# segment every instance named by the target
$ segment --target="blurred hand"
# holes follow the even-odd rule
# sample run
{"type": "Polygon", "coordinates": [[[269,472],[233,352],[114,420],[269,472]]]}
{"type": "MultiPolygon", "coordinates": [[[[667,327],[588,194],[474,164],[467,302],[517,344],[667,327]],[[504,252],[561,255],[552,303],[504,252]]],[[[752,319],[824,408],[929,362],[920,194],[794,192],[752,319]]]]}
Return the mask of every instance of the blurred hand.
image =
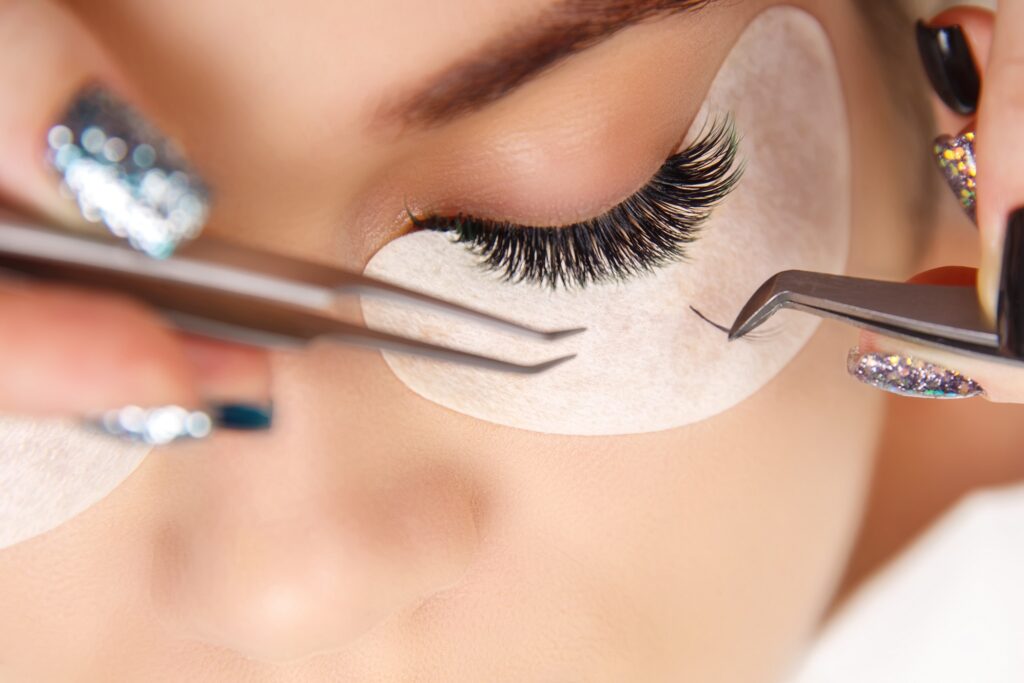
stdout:
{"type": "MultiPolygon", "coordinates": [[[[124,405],[201,407],[211,401],[267,401],[269,376],[266,354],[259,350],[176,334],[158,315],[126,296],[0,279],[0,411],[24,414],[92,414],[124,405]]],[[[56,224],[83,224],[77,205],[59,193],[59,175],[46,163],[47,135],[86,84],[99,84],[127,102],[137,101],[136,93],[95,40],[69,12],[46,0],[0,0],[0,159],[0,204],[56,224]]],[[[102,151],[114,158],[123,153],[115,147],[102,151]]]]}

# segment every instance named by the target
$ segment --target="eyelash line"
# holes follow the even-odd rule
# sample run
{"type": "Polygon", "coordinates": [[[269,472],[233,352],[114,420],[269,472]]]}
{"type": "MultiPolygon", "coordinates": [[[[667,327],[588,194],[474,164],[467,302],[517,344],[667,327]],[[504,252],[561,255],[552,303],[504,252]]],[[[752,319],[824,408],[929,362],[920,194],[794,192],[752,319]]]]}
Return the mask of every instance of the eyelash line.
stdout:
{"type": "Polygon", "coordinates": [[[624,280],[686,258],[686,247],[698,238],[700,228],[714,209],[734,188],[743,173],[742,164],[737,164],[738,137],[731,117],[725,116],[709,125],[693,144],[668,159],[645,186],[601,216],[560,227],[532,227],[460,214],[445,216],[410,217],[413,227],[451,233],[454,242],[463,243],[481,258],[481,266],[490,271],[502,271],[507,281],[541,283],[553,288],[584,287],[591,283],[624,280]]]}

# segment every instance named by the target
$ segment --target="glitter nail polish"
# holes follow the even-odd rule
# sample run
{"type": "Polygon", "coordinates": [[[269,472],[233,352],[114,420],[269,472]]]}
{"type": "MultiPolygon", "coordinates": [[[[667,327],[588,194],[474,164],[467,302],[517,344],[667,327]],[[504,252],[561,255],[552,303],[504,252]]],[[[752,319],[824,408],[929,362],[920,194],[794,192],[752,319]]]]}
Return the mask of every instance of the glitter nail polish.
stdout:
{"type": "Polygon", "coordinates": [[[946,135],[938,137],[934,143],[934,154],[950,187],[968,216],[976,223],[977,168],[974,149],[976,134],[971,130],[955,137],[946,135]]]}
{"type": "Polygon", "coordinates": [[[84,218],[94,222],[101,222],[114,234],[125,239],[135,248],[156,258],[169,257],[180,242],[197,236],[205,224],[209,209],[209,189],[169,140],[152,126],[133,108],[99,85],[89,85],[78,93],[60,121],[48,131],[47,161],[62,177],[62,189],[76,200],[84,218]]]}
{"type": "Polygon", "coordinates": [[[210,415],[203,411],[192,411],[176,405],[170,405],[148,408],[131,405],[120,408],[106,411],[98,418],[87,420],[87,423],[112,436],[153,445],[164,445],[175,441],[205,438],[212,433],[213,421],[210,415]]]}
{"type": "Polygon", "coordinates": [[[889,392],[905,396],[924,398],[947,399],[972,398],[983,394],[984,390],[975,382],[959,373],[916,358],[900,354],[878,353],[863,353],[856,347],[850,350],[847,361],[848,372],[861,382],[889,392]]]}

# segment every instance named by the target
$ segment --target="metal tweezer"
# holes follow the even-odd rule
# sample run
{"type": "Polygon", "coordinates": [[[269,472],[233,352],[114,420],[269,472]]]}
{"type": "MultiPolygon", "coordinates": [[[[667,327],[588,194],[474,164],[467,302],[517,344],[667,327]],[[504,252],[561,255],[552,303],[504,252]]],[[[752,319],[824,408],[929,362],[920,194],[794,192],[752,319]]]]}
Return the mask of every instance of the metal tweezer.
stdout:
{"type": "Polygon", "coordinates": [[[793,309],[836,320],[903,340],[991,360],[1020,363],[1024,360],[1001,346],[998,331],[986,319],[978,302],[975,287],[916,284],[882,281],[794,270],[778,273],[764,282],[743,307],[729,331],[729,340],[741,338],[761,325],[780,309],[793,309]]]}
{"type": "Polygon", "coordinates": [[[340,320],[335,309],[340,297],[352,295],[381,297],[463,317],[488,326],[547,343],[581,332],[583,328],[554,331],[541,331],[479,311],[349,271],[228,243],[206,236],[180,246],[173,257],[161,261],[139,252],[111,235],[94,235],[46,226],[13,214],[0,212],[0,271],[10,275],[118,290],[130,294],[159,309],[177,328],[210,337],[259,346],[303,346],[321,338],[345,344],[411,354],[488,369],[523,374],[537,374],[572,359],[575,353],[528,366],[381,332],[340,320]]]}

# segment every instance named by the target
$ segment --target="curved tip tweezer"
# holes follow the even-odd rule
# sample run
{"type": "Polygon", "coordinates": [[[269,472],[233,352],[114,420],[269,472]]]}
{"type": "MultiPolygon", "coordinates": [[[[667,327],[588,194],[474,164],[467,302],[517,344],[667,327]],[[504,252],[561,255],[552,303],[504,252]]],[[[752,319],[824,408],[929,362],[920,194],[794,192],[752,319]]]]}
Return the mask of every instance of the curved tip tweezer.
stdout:
{"type": "Polygon", "coordinates": [[[790,270],[778,273],[764,282],[743,306],[728,333],[729,341],[742,338],[761,325],[781,308],[788,308],[835,320],[904,340],[976,355],[1018,361],[1024,359],[1006,358],[1000,353],[998,335],[981,310],[973,287],[891,282],[805,271],[790,270]]]}
{"type": "Polygon", "coordinates": [[[787,302],[787,290],[785,283],[795,271],[786,271],[777,274],[765,281],[755,292],[745,304],[736,318],[728,333],[728,340],[733,341],[747,335],[765,322],[780,308],[787,302]]]}

